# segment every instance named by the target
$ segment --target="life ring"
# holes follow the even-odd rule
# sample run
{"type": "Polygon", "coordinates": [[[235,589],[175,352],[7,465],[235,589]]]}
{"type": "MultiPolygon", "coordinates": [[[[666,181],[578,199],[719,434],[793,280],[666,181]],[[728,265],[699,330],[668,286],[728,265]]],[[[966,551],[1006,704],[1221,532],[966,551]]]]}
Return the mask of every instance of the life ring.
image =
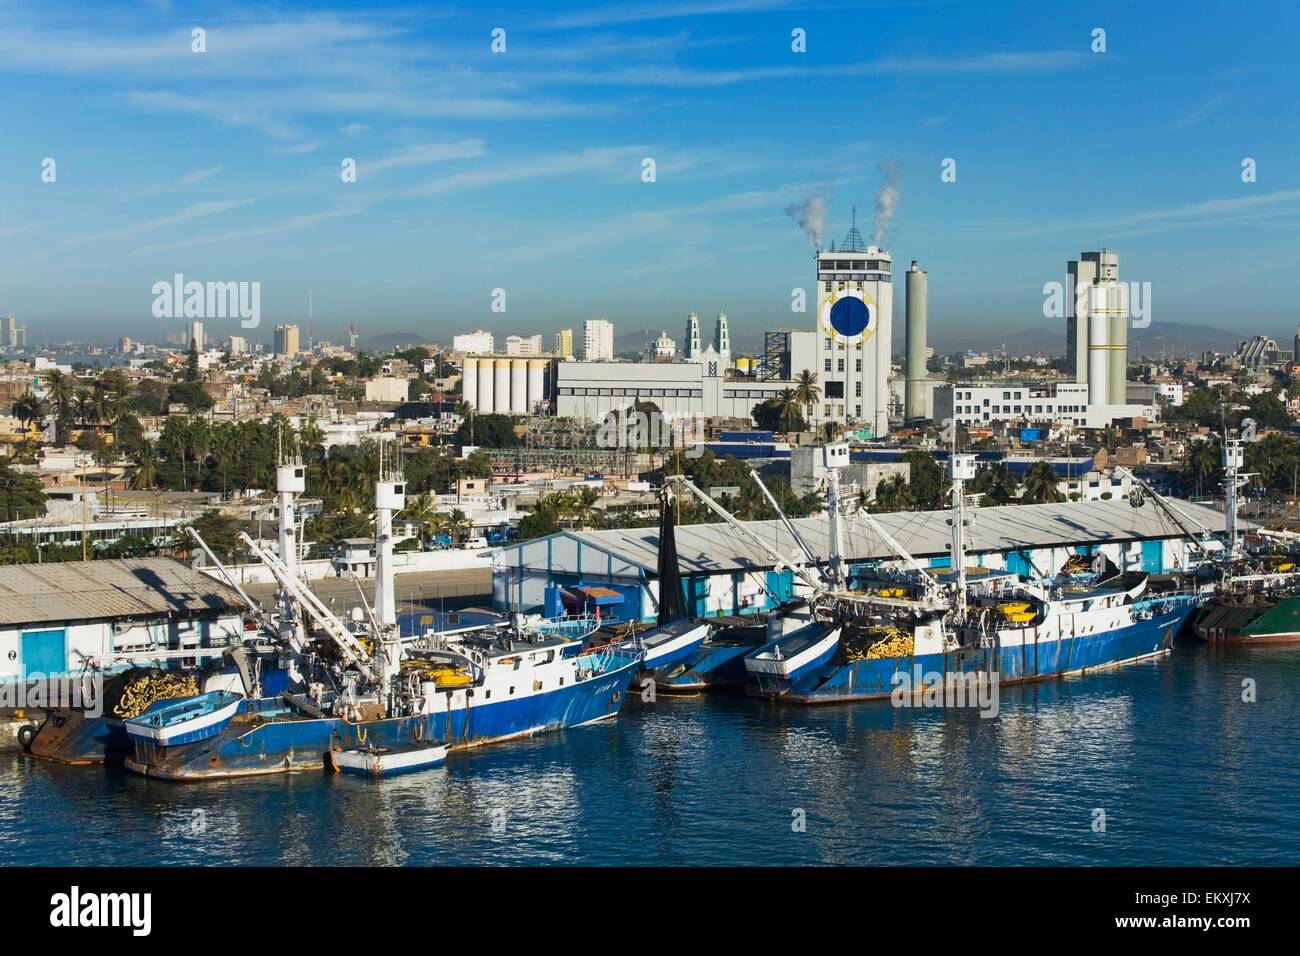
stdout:
{"type": "Polygon", "coordinates": [[[17,739],[19,744],[24,751],[30,752],[30,747],[33,740],[37,733],[37,729],[34,725],[26,724],[20,727],[17,732],[17,739]]]}

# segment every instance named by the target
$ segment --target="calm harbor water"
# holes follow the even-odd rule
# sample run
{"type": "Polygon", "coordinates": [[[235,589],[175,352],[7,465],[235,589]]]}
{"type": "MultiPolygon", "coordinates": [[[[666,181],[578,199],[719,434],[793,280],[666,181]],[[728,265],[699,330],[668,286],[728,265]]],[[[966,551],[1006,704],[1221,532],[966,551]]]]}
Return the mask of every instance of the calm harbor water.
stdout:
{"type": "Polygon", "coordinates": [[[1180,645],[1170,658],[1067,681],[1002,689],[1000,716],[983,720],[975,712],[900,710],[876,703],[814,708],[778,705],[731,695],[630,703],[616,722],[452,756],[443,768],[379,782],[312,774],[185,785],[146,780],[117,769],[60,767],[13,754],[0,754],[0,865],[261,864],[1063,864],[1067,865],[1294,864],[1300,857],[1300,761],[1294,741],[1300,688],[1300,649],[1213,649],[1194,642],[1180,645]],[[1258,702],[1242,703],[1242,680],[1256,681],[1258,702]],[[1106,833],[1091,830],[1095,807],[1106,812],[1106,833]],[[806,833],[791,829],[799,810],[806,816],[806,833]]]}

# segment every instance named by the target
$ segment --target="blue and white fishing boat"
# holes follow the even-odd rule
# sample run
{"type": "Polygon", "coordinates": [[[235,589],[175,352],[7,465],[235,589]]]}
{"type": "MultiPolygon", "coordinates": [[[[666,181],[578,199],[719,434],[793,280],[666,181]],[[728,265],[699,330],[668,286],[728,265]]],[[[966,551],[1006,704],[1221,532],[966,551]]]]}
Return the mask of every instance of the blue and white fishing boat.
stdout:
{"type": "Polygon", "coordinates": [[[1063,677],[1165,654],[1199,599],[1192,593],[1147,594],[1149,575],[1141,572],[1118,574],[1090,583],[1051,587],[1022,583],[1012,575],[986,575],[970,580],[965,565],[965,508],[962,484],[974,475],[974,456],[954,455],[949,459],[953,493],[952,543],[953,571],[939,579],[923,568],[869,515],[861,515],[911,567],[911,586],[871,588],[859,593],[838,589],[837,475],[831,470],[827,502],[832,514],[832,588],[820,597],[825,614],[832,622],[797,632],[746,656],[750,693],[791,702],[818,703],[894,698],[901,691],[915,696],[952,677],[1007,684],[1063,677]]]}
{"type": "Polygon", "coordinates": [[[126,767],[142,774],[176,780],[211,779],[326,767],[336,752],[369,748],[393,751],[436,743],[456,749],[598,722],[617,715],[642,658],[638,649],[614,647],[570,657],[570,650],[581,645],[565,636],[547,635],[512,622],[487,622],[403,637],[397,625],[392,569],[392,515],[405,505],[401,476],[381,471],[381,478],[376,487],[377,562],[374,610],[360,615],[366,633],[360,635],[337,617],[279,558],[244,534],[243,541],[276,578],[284,595],[284,618],[299,612],[315,624],[319,635],[310,646],[303,640],[304,628],[287,628],[290,670],[303,676],[283,694],[255,698],[216,735],[190,743],[137,749],[126,767]]]}
{"type": "Polygon", "coordinates": [[[175,701],[160,702],[149,708],[145,713],[125,721],[126,732],[131,742],[142,742],[157,747],[177,746],[207,739],[219,733],[232,719],[245,699],[244,695],[228,691],[217,691],[175,701]]]}

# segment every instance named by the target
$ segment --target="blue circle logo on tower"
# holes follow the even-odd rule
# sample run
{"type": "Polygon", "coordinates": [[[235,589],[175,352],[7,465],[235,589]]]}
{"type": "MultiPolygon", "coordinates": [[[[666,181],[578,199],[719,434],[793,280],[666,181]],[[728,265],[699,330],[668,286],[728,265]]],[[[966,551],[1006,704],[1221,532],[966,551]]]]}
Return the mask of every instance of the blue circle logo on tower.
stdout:
{"type": "Polygon", "coordinates": [[[856,288],[826,295],[819,310],[821,323],[826,332],[837,339],[849,343],[858,342],[868,337],[874,332],[876,321],[876,304],[869,296],[856,288]]]}

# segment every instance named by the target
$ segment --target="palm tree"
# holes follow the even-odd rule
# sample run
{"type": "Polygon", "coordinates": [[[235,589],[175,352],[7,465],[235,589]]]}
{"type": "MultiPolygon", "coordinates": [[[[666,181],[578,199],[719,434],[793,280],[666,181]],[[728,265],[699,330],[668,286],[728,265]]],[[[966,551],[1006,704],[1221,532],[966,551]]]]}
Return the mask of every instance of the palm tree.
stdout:
{"type": "Polygon", "coordinates": [[[459,544],[463,537],[469,534],[473,529],[472,521],[461,509],[455,508],[447,516],[447,530],[452,536],[454,541],[459,544]]]}
{"type": "Polygon", "coordinates": [[[790,422],[793,413],[799,410],[800,403],[794,390],[790,388],[784,388],[775,399],[775,408],[786,432],[790,432],[790,422]]]}
{"type": "Polygon", "coordinates": [[[132,480],[132,487],[139,490],[150,489],[154,487],[156,481],[158,460],[153,443],[146,439],[142,444],[137,460],[135,473],[132,480]]]}
{"type": "Polygon", "coordinates": [[[1052,465],[1044,460],[1034,464],[1026,474],[1024,481],[1024,489],[1021,499],[1022,503],[1056,503],[1064,500],[1065,496],[1060,490],[1058,483],[1059,479],[1052,465]]]}
{"type": "Polygon", "coordinates": [[[915,502],[911,489],[907,480],[903,475],[898,474],[881,481],[877,486],[875,492],[875,510],[882,511],[897,511],[909,509],[915,502]]]}
{"type": "Polygon", "coordinates": [[[971,484],[971,491],[981,493],[985,496],[985,502],[998,505],[1007,504],[1014,496],[1018,488],[1018,483],[1004,463],[996,462],[986,466],[977,473],[971,484]]]}
{"type": "Polygon", "coordinates": [[[571,514],[575,525],[580,530],[595,520],[598,510],[596,506],[600,497],[599,493],[594,487],[584,486],[574,491],[570,496],[571,514]]]}
{"type": "Polygon", "coordinates": [[[74,404],[75,414],[79,424],[83,426],[90,424],[96,420],[95,401],[91,392],[84,389],[77,393],[74,404]]]}
{"type": "Polygon", "coordinates": [[[13,404],[13,414],[24,426],[24,430],[28,429],[33,422],[41,421],[46,413],[45,403],[38,398],[29,390],[19,397],[13,404]]]}
{"type": "Polygon", "coordinates": [[[821,426],[821,431],[822,437],[825,442],[832,442],[839,436],[843,429],[842,423],[832,421],[826,421],[821,426]]]}
{"type": "Polygon", "coordinates": [[[470,444],[474,444],[474,426],[476,410],[474,405],[467,401],[460,401],[455,408],[455,413],[469,423],[469,430],[470,444]]]}
{"type": "Polygon", "coordinates": [[[1202,479],[1212,477],[1220,469],[1221,455],[1218,442],[1209,440],[1199,440],[1194,443],[1186,458],[1186,466],[1194,475],[1196,481],[1197,495],[1201,495],[1202,479]]]}
{"type": "Polygon", "coordinates": [[[436,501],[427,493],[421,493],[410,500],[401,515],[419,527],[422,547],[444,530],[447,523],[446,515],[438,511],[436,501]]]}
{"type": "Polygon", "coordinates": [[[811,423],[812,417],[812,407],[820,400],[821,390],[818,384],[818,374],[806,369],[799,373],[796,380],[795,395],[796,400],[805,407],[806,421],[811,423]]]}
{"type": "Polygon", "coordinates": [[[62,443],[75,398],[76,380],[71,376],[56,369],[49,372],[46,378],[46,394],[49,405],[56,417],[56,441],[62,443]]]}

